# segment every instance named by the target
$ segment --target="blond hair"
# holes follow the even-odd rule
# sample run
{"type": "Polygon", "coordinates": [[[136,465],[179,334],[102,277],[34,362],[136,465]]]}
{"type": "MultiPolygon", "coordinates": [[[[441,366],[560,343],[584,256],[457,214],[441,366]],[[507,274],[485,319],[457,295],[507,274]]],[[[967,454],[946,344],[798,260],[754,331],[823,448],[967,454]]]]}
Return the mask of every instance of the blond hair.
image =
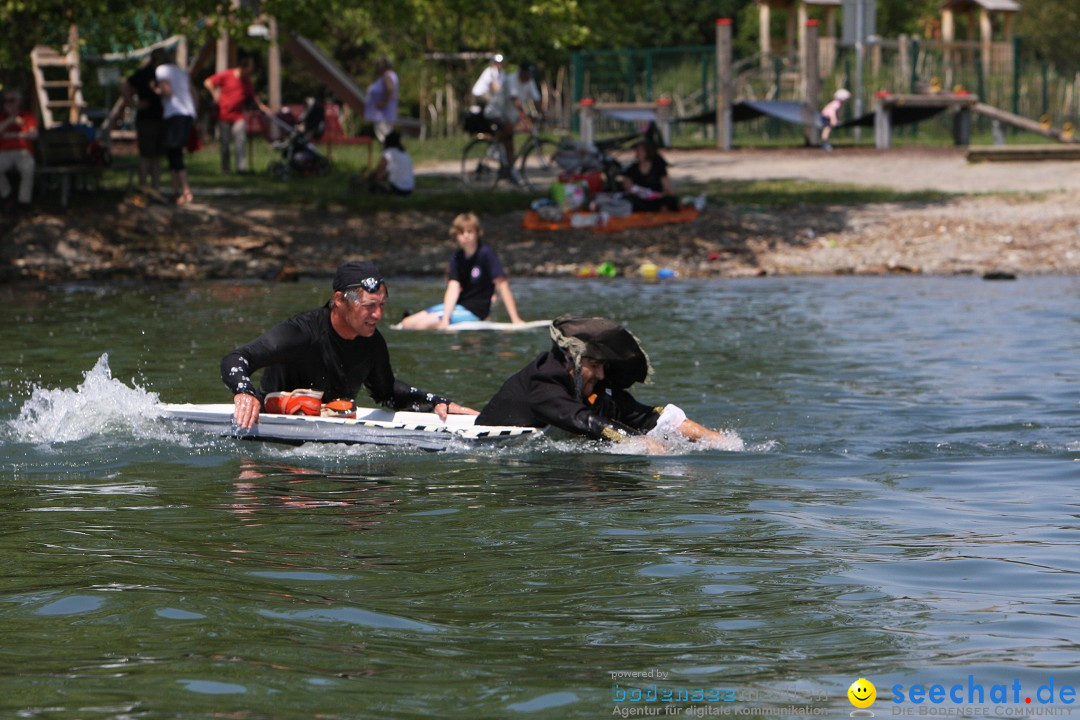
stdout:
{"type": "Polygon", "coordinates": [[[478,239],[483,236],[483,230],[477,215],[471,212],[462,213],[455,217],[451,224],[450,233],[451,238],[455,239],[462,233],[467,230],[471,229],[475,231],[478,239]]]}

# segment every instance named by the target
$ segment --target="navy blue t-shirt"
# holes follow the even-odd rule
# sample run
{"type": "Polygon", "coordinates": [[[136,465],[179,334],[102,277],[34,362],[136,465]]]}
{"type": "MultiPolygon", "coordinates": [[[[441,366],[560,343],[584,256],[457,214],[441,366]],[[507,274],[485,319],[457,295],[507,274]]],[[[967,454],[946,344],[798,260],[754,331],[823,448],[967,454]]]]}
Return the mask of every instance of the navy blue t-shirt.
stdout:
{"type": "Polygon", "coordinates": [[[458,249],[451,258],[449,268],[449,278],[458,281],[463,288],[457,303],[466,308],[480,319],[486,319],[490,313],[492,296],[494,291],[494,282],[496,278],[505,277],[505,272],[494,249],[485,244],[481,244],[471,258],[466,258],[463,250],[458,249]]]}

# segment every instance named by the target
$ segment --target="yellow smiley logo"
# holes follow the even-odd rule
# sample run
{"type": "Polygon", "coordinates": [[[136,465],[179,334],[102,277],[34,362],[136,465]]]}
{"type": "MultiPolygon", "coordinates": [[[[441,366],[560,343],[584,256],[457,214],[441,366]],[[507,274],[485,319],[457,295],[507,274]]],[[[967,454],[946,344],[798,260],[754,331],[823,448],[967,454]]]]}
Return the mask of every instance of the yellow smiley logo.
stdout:
{"type": "Polygon", "coordinates": [[[876,698],[876,688],[872,683],[864,678],[859,678],[848,689],[848,697],[851,704],[857,708],[867,708],[875,702],[876,698]]]}

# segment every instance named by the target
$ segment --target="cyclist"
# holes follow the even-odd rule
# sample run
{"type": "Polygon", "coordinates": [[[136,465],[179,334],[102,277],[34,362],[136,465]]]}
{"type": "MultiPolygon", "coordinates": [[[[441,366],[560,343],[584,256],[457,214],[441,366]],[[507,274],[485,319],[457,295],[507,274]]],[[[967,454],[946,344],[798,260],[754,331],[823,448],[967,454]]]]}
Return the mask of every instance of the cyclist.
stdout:
{"type": "Polygon", "coordinates": [[[523,128],[529,128],[529,117],[525,110],[525,103],[531,101],[535,106],[541,102],[541,95],[534,80],[536,65],[526,62],[521,64],[517,73],[507,75],[503,83],[484,110],[484,115],[496,125],[496,138],[503,145],[506,160],[504,168],[508,168],[509,176],[515,184],[523,185],[524,181],[520,174],[514,167],[515,158],[513,133],[516,125],[521,121],[523,128]]]}
{"type": "Polygon", "coordinates": [[[490,63],[483,71],[475,83],[471,91],[473,98],[473,104],[484,107],[503,85],[505,74],[503,67],[504,58],[502,54],[495,54],[492,58],[490,63]]]}

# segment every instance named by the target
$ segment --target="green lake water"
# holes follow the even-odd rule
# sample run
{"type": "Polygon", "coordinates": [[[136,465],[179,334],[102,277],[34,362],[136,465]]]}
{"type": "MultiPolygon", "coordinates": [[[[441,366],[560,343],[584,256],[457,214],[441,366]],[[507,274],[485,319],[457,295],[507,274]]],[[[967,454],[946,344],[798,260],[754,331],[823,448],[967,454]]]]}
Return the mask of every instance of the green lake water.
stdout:
{"type": "MultiPolygon", "coordinates": [[[[154,419],[155,402],[229,402],[217,372],[221,355],[284,317],[324,302],[329,283],[0,287],[0,504],[4,511],[0,543],[0,718],[586,718],[643,716],[848,717],[847,686],[862,676],[877,685],[876,717],[984,711],[998,717],[1073,710],[1066,690],[1080,685],[1080,281],[1058,277],[989,283],[975,278],[904,277],[640,282],[631,278],[513,281],[523,316],[542,319],[570,311],[618,318],[642,340],[656,368],[655,384],[635,389],[640,400],[678,403],[696,420],[739,433],[746,452],[679,450],[663,456],[639,456],[583,441],[544,438],[515,448],[437,453],[351,446],[275,446],[188,434],[154,419]]],[[[504,379],[549,344],[545,331],[447,335],[384,330],[399,377],[479,408],[504,379]]],[[[388,320],[442,300],[438,281],[392,281],[388,320]]]]}

